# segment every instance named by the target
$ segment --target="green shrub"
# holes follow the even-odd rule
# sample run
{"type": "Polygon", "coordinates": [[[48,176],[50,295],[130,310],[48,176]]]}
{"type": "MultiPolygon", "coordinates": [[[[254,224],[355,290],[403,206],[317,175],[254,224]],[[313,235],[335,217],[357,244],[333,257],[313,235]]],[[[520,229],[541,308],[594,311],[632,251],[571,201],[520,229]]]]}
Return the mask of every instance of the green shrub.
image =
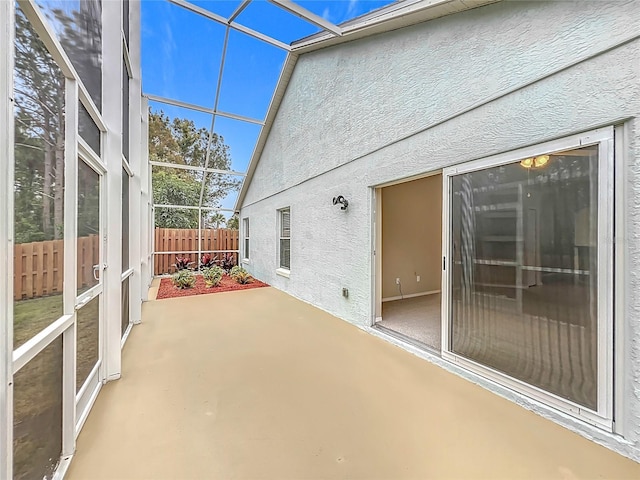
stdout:
{"type": "Polygon", "coordinates": [[[191,270],[182,269],[175,273],[172,277],[172,282],[177,288],[182,289],[192,288],[194,286],[196,279],[195,275],[191,270]]]}
{"type": "Polygon", "coordinates": [[[231,278],[235,280],[237,273],[244,270],[241,266],[237,265],[232,268],[231,269],[229,275],[231,278]]]}
{"type": "Polygon", "coordinates": [[[244,269],[240,269],[240,270],[236,272],[235,276],[233,277],[236,282],[240,284],[247,284],[252,282],[253,281],[253,277],[245,270],[244,269]]]}
{"type": "Polygon", "coordinates": [[[205,281],[206,286],[209,288],[217,286],[220,282],[223,276],[224,272],[222,268],[218,266],[214,266],[212,267],[203,269],[202,273],[205,281]]]}
{"type": "Polygon", "coordinates": [[[239,266],[234,266],[228,275],[238,283],[243,284],[250,283],[252,279],[251,275],[243,268],[239,266]]]}

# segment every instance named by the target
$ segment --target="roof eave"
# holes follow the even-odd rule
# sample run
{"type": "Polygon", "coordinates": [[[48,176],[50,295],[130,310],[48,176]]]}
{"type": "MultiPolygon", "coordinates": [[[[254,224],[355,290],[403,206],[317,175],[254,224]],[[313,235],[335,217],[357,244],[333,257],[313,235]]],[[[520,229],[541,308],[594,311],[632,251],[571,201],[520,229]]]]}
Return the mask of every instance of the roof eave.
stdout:
{"type": "Polygon", "coordinates": [[[424,22],[497,2],[503,0],[406,0],[388,6],[341,24],[342,36],[336,37],[329,33],[319,33],[292,43],[274,94],[263,126],[254,149],[247,172],[235,205],[235,209],[238,213],[241,208],[249,186],[262,153],[294,68],[299,55],[321,49],[424,22]]]}
{"type": "Polygon", "coordinates": [[[301,54],[320,49],[405,27],[501,1],[502,0],[406,0],[402,2],[395,3],[339,25],[342,29],[342,36],[336,37],[325,32],[321,32],[291,43],[291,51],[301,54]]]}

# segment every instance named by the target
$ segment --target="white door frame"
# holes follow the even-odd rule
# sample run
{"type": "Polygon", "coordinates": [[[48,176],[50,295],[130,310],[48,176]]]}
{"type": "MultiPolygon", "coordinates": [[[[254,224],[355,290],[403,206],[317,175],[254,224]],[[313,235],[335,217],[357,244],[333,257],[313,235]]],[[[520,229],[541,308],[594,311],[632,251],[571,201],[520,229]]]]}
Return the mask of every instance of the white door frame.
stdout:
{"type": "MultiPolygon", "coordinates": [[[[81,162],[93,170],[99,177],[99,243],[98,284],[74,298],[74,307],[76,311],[76,333],[77,331],[77,312],[95,299],[99,298],[98,339],[98,359],[84,383],[75,395],[76,416],[75,421],[75,435],[78,435],[98,394],[105,377],[103,365],[104,351],[104,273],[107,267],[105,262],[106,238],[106,206],[105,182],[106,167],[102,161],[88,146],[83,140],[79,137],[78,162],[78,169],[81,162]]],[[[77,204],[76,200],[76,223],[77,221],[77,204]]],[[[76,182],[76,190],[78,186],[76,182]]]]}
{"type": "Polygon", "coordinates": [[[382,233],[383,221],[383,210],[382,201],[384,193],[382,189],[389,187],[442,174],[443,170],[439,168],[416,175],[389,181],[368,187],[370,188],[371,235],[371,251],[372,299],[370,321],[370,326],[375,326],[378,322],[382,321],[382,263],[383,237],[382,233]]]}

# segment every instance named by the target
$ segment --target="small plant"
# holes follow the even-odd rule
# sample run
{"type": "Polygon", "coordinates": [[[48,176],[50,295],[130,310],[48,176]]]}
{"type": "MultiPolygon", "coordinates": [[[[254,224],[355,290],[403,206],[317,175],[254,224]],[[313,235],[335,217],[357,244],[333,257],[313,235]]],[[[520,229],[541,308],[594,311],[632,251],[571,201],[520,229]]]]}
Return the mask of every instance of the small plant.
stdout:
{"type": "Polygon", "coordinates": [[[205,281],[205,285],[209,288],[217,286],[220,282],[223,276],[224,272],[219,266],[213,266],[209,268],[205,268],[202,273],[205,281]]]}
{"type": "Polygon", "coordinates": [[[178,271],[172,277],[172,283],[179,289],[186,289],[191,288],[195,285],[196,279],[195,274],[191,271],[185,268],[178,271]]]}
{"type": "Polygon", "coordinates": [[[174,265],[178,271],[188,269],[190,264],[192,263],[189,257],[185,256],[181,257],[182,256],[176,256],[176,262],[174,265]]]}
{"type": "Polygon", "coordinates": [[[233,279],[235,280],[237,273],[241,271],[244,271],[244,269],[238,265],[236,265],[232,267],[229,273],[229,276],[233,279]]]}
{"type": "Polygon", "coordinates": [[[200,262],[200,268],[203,269],[207,269],[212,267],[215,266],[215,261],[211,255],[207,253],[202,255],[200,262]]]}
{"type": "Polygon", "coordinates": [[[247,284],[252,282],[253,281],[253,277],[245,270],[241,268],[240,269],[236,271],[235,276],[233,277],[235,281],[239,284],[247,284]]]}
{"type": "Polygon", "coordinates": [[[220,266],[225,272],[229,273],[230,271],[236,264],[234,256],[231,254],[223,254],[222,258],[220,261],[220,266]]]}

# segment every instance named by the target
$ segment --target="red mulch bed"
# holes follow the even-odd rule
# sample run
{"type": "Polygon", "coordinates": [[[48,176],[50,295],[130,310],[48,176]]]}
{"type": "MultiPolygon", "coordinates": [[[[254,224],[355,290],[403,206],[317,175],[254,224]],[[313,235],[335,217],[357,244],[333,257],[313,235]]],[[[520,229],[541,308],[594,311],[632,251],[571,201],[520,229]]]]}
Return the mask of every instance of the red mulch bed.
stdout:
{"type": "Polygon", "coordinates": [[[178,289],[172,283],[170,278],[162,278],[156,299],[162,299],[215,293],[250,289],[270,286],[253,278],[252,283],[244,284],[239,284],[225,274],[218,286],[207,288],[202,275],[196,275],[196,282],[193,288],[185,289],[178,289]]]}

